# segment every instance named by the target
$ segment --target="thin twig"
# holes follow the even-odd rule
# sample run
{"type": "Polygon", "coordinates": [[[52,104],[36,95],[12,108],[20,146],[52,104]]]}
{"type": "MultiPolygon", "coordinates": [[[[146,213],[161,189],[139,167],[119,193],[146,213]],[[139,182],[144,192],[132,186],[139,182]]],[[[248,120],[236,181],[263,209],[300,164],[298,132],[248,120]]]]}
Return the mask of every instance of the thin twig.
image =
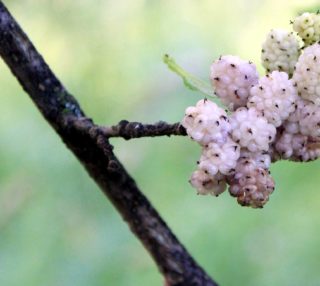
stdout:
{"type": "Polygon", "coordinates": [[[32,99],[46,119],[57,132],[68,147],[72,151],[117,209],[134,233],[150,253],[163,274],[168,285],[206,285],[210,286],[217,285],[194,260],[178,240],[147,199],[140,191],[134,181],[115,156],[112,150],[113,148],[104,134],[84,113],[75,99],[68,92],[56,77],[28,38],[10,14],[0,0],[0,54],[22,86],[32,99]]]}
{"type": "Polygon", "coordinates": [[[146,137],[169,136],[176,135],[185,136],[186,132],[185,128],[179,123],[169,124],[165,122],[161,121],[154,124],[145,124],[137,122],[130,122],[123,120],[116,125],[109,127],[101,127],[101,130],[105,136],[109,138],[112,137],[121,137],[127,140],[135,138],[146,137]]]}

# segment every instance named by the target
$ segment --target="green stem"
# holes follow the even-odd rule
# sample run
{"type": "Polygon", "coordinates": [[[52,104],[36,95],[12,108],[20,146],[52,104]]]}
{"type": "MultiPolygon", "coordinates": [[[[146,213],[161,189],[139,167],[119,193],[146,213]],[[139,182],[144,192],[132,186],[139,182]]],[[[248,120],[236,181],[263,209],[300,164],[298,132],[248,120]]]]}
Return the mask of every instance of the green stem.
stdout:
{"type": "Polygon", "coordinates": [[[209,96],[213,97],[214,95],[213,89],[209,83],[196,77],[185,70],[175,62],[175,60],[167,54],[163,56],[163,60],[166,65],[167,64],[168,68],[174,72],[181,77],[186,87],[187,87],[192,90],[202,92],[205,96],[209,96]]]}

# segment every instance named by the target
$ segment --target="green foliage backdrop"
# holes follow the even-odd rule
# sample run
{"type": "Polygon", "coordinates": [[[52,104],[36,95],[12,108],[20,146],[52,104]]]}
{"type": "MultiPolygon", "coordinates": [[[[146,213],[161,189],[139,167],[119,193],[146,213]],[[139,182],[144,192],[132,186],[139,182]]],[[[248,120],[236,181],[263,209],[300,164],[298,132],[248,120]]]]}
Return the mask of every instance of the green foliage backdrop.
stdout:
{"type": "MultiPolygon", "coordinates": [[[[106,1],[72,0],[9,0],[5,3],[24,28],[53,69],[72,93],[76,95],[86,112],[99,124],[111,124],[123,119],[152,122],[162,119],[171,122],[180,121],[186,106],[194,104],[200,96],[184,88],[180,79],[168,70],[162,62],[162,54],[169,53],[188,70],[204,79],[208,78],[210,63],[221,54],[235,54],[255,62],[259,67],[260,45],[266,33],[272,28],[290,28],[289,20],[305,7],[313,7],[315,1],[238,0],[234,1],[211,0],[161,1],[133,0],[106,1]]],[[[3,63],[0,62],[0,133],[0,285],[60,286],[71,285],[163,285],[163,280],[152,261],[113,208],[43,119],[3,63]]],[[[201,265],[222,285],[319,285],[320,229],[319,161],[306,164],[276,163],[272,169],[277,185],[276,190],[265,208],[261,210],[242,208],[226,194],[218,198],[196,196],[187,182],[200,151],[197,145],[186,138],[160,138],[156,139],[139,139],[128,142],[113,138],[116,152],[136,179],[139,185],[201,265]]]]}

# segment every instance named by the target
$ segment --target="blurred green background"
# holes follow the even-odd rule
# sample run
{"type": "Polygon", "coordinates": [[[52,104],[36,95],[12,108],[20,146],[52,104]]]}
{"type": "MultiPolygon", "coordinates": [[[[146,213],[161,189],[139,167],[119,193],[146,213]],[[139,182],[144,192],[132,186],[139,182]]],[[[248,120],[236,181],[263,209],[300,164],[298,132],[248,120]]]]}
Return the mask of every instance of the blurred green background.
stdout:
{"type": "MultiPolygon", "coordinates": [[[[87,114],[100,124],[109,125],[123,119],[152,122],[162,119],[172,123],[181,120],[185,108],[199,100],[199,94],[186,90],[177,76],[170,72],[162,62],[162,55],[167,52],[191,72],[207,80],[211,62],[221,54],[235,54],[255,62],[263,73],[259,62],[261,42],[270,28],[290,28],[289,22],[299,10],[313,5],[316,1],[237,0],[233,1],[195,0],[164,1],[142,0],[77,0],[19,0],[4,1],[56,73],[80,102],[87,114]]],[[[163,280],[152,260],[118,214],[44,120],[1,60],[0,67],[1,104],[0,112],[0,285],[44,285],[49,286],[79,285],[163,285],[163,280]]],[[[189,139],[181,137],[142,139],[126,142],[121,139],[112,139],[116,153],[125,164],[142,189],[177,235],[203,267],[222,285],[320,285],[320,223],[319,162],[304,164],[281,162],[274,165],[272,170],[277,186],[267,206],[261,210],[242,208],[226,193],[218,198],[197,196],[187,182],[201,149],[189,139]]]]}

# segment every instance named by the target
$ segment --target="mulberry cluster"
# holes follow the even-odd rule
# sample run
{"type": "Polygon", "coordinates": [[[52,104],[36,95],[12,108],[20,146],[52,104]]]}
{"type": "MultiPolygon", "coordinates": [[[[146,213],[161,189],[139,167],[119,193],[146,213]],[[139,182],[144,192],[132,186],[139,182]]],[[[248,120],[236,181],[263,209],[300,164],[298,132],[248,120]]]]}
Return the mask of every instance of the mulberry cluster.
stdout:
{"type": "Polygon", "coordinates": [[[202,152],[196,168],[191,177],[190,184],[202,195],[212,194],[217,197],[228,188],[231,196],[235,197],[240,205],[256,208],[261,208],[265,205],[275,188],[275,183],[271,176],[269,169],[272,162],[283,159],[300,162],[314,160],[320,157],[320,42],[320,15],[316,14],[305,13],[297,18],[293,23],[294,30],[298,33],[307,48],[303,49],[299,48],[299,42],[292,33],[280,30],[272,30],[267,36],[262,48],[262,63],[266,70],[267,74],[259,78],[255,65],[251,62],[235,56],[222,56],[214,62],[211,67],[210,79],[215,93],[228,108],[230,112],[224,110],[210,100],[205,99],[201,100],[194,106],[187,108],[181,124],[185,127],[189,137],[200,144],[202,152]]]}
{"type": "Polygon", "coordinates": [[[226,176],[232,173],[236,167],[237,161],[240,155],[240,146],[230,138],[231,125],[230,121],[225,111],[214,103],[206,99],[198,101],[195,107],[187,107],[185,116],[181,124],[185,127],[190,138],[199,143],[202,148],[202,153],[198,165],[198,169],[191,175],[190,183],[198,190],[198,194],[205,194],[220,195],[226,188],[226,176]]]}

